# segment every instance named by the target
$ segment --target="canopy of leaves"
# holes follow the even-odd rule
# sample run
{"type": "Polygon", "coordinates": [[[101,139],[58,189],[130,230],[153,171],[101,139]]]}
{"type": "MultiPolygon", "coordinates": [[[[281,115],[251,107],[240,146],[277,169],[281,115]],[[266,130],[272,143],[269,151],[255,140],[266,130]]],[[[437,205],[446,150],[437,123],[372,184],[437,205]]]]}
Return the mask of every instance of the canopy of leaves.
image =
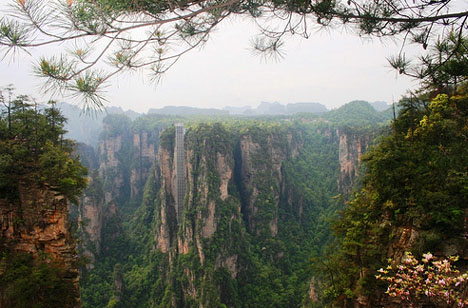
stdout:
{"type": "Polygon", "coordinates": [[[429,102],[423,99],[410,98],[401,101],[399,115],[393,126],[394,130],[363,158],[367,169],[362,189],[356,194],[335,225],[335,233],[340,239],[340,251],[329,259],[329,268],[333,268],[335,279],[328,293],[343,301],[357,294],[365,295],[377,300],[379,286],[374,277],[376,269],[383,266],[388,255],[398,253],[398,249],[411,249],[418,254],[428,250],[440,253],[444,243],[452,243],[457,246],[457,237],[463,232],[464,222],[468,201],[468,119],[468,84],[462,84],[451,95],[439,94],[429,102]],[[401,234],[397,231],[402,229],[418,231],[419,240],[407,247],[400,247],[401,234]]]}
{"type": "Polygon", "coordinates": [[[440,38],[433,44],[428,49],[427,55],[420,57],[416,63],[407,60],[403,54],[389,59],[391,65],[401,73],[422,81],[423,86],[422,91],[426,92],[435,93],[447,92],[456,88],[458,84],[462,84],[468,80],[468,38],[460,33],[452,31],[447,35],[440,38]]]}
{"type": "Polygon", "coordinates": [[[34,260],[30,254],[20,253],[11,253],[3,251],[0,255],[0,287],[2,294],[0,301],[1,307],[18,308],[22,308],[26,307],[35,308],[48,308],[71,307],[71,304],[75,302],[76,290],[71,280],[67,279],[65,271],[57,264],[44,257],[34,260]]]}
{"type": "Polygon", "coordinates": [[[36,103],[30,103],[30,99],[25,96],[18,96],[13,99],[8,99],[0,95],[1,106],[0,125],[0,189],[1,195],[13,199],[18,198],[18,185],[35,185],[46,186],[61,193],[75,203],[87,183],[85,178],[87,171],[76,158],[72,156],[73,142],[63,138],[64,131],[63,127],[65,119],[55,107],[55,103],[51,102],[49,107],[41,110],[36,103]]]}

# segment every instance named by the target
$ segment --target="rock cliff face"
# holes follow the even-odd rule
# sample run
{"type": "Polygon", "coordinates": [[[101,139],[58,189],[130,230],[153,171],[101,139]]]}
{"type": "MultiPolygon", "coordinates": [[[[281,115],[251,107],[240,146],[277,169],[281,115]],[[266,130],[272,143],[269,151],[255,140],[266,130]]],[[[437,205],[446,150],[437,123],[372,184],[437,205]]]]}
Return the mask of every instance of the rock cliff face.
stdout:
{"type": "Polygon", "coordinates": [[[103,219],[104,219],[104,196],[101,183],[96,174],[93,176],[89,177],[88,188],[83,195],[80,202],[78,221],[82,234],[82,242],[80,245],[82,255],[89,259],[89,263],[85,266],[89,269],[93,269],[96,256],[100,253],[101,248],[103,219]]]}
{"type": "MultiPolygon", "coordinates": [[[[232,203],[232,216],[229,220],[238,220],[244,222],[250,232],[256,235],[274,236],[278,233],[277,220],[277,211],[281,187],[284,183],[284,178],[281,171],[283,162],[288,161],[293,145],[298,152],[296,144],[291,144],[284,148],[279,143],[278,136],[269,136],[267,143],[260,145],[249,135],[239,136],[230,135],[223,127],[218,127],[221,133],[214,135],[203,136],[200,132],[189,132],[186,137],[187,185],[186,209],[194,209],[196,213],[195,217],[184,216],[185,221],[181,225],[190,236],[179,239],[178,252],[187,252],[191,244],[196,246],[198,232],[201,238],[210,239],[216,232],[219,222],[219,207],[225,203],[232,203]],[[277,192],[271,194],[271,200],[268,200],[268,210],[274,209],[267,220],[260,222],[258,217],[262,215],[265,199],[259,199],[259,194],[264,194],[266,184],[269,189],[277,192]],[[189,218],[194,218],[195,225],[187,224],[189,218]],[[218,149],[216,145],[224,145],[218,149]]],[[[174,213],[175,179],[174,168],[173,149],[160,148],[159,163],[162,184],[160,214],[161,219],[157,239],[158,247],[166,253],[171,245],[170,237],[175,236],[176,230],[166,231],[171,229],[167,224],[167,212],[174,213]]]]}
{"type": "Polygon", "coordinates": [[[340,174],[338,178],[338,184],[339,190],[345,193],[351,192],[355,180],[358,176],[359,168],[362,154],[364,154],[372,141],[375,137],[374,135],[369,133],[363,134],[359,134],[343,129],[336,129],[336,135],[339,140],[339,154],[340,174]]]}
{"type": "Polygon", "coordinates": [[[99,174],[104,183],[105,197],[105,203],[118,199],[120,204],[136,197],[141,196],[142,190],[147,179],[149,172],[157,157],[159,137],[159,130],[140,130],[136,132],[132,132],[129,124],[117,132],[113,132],[112,127],[108,125],[104,126],[104,132],[99,144],[99,174]]]}
{"type": "Polygon", "coordinates": [[[165,253],[169,252],[170,247],[176,232],[176,226],[175,222],[176,218],[175,205],[175,189],[174,185],[175,181],[175,169],[173,155],[173,148],[160,148],[159,155],[159,163],[161,178],[161,190],[159,199],[161,204],[159,213],[157,211],[156,242],[157,247],[161,252],[165,253]]]}
{"type": "Polygon", "coordinates": [[[2,247],[14,252],[31,254],[36,259],[44,256],[52,262],[60,265],[65,272],[65,280],[72,285],[75,293],[75,301],[68,307],[76,307],[80,306],[79,293],[79,283],[78,260],[76,247],[71,235],[68,219],[68,202],[65,197],[55,192],[51,189],[48,189],[19,185],[19,201],[11,202],[0,198],[0,221],[1,243],[2,247]]]}
{"type": "Polygon", "coordinates": [[[135,207],[141,200],[145,183],[157,159],[159,142],[159,128],[152,129],[144,127],[134,127],[132,122],[124,116],[118,115],[112,115],[106,119],[97,149],[94,155],[92,148],[83,146],[79,152],[82,160],[90,170],[89,185],[80,201],[79,221],[81,242],[80,246],[81,252],[90,262],[85,266],[88,270],[93,269],[95,261],[100,254],[104,246],[103,239],[107,222],[113,225],[106,230],[113,234],[107,234],[108,238],[116,238],[122,226],[113,226],[121,220],[120,214],[123,210],[126,214],[133,211],[135,207]]]}
{"type": "MultiPolygon", "coordinates": [[[[172,125],[161,134],[159,129],[125,129],[119,134],[110,126],[99,145],[100,159],[98,174],[105,197],[100,204],[88,191],[83,200],[82,219],[89,222],[83,228],[93,248],[87,252],[100,263],[98,254],[123,254],[118,262],[123,264],[129,260],[124,254],[128,244],[132,245],[132,259],[138,257],[139,249],[151,248],[159,266],[148,271],[158,280],[153,286],[158,289],[156,297],[145,302],[156,303],[156,307],[217,307],[223,304],[232,308],[260,300],[252,306],[269,306],[270,297],[276,298],[276,306],[300,306],[302,294],[310,294],[311,276],[304,272],[313,249],[323,244],[327,235],[325,218],[333,196],[348,188],[357,173],[359,156],[367,147],[367,139],[352,138],[350,133],[324,127],[320,129],[314,124],[284,125],[280,123],[261,125],[243,123],[239,127],[216,123],[189,125],[185,137],[186,183],[187,187],[181,219],[177,221],[175,205],[176,185],[174,150],[175,131],[172,125]],[[150,243],[130,243],[134,239],[152,238],[150,243]],[[105,250],[114,243],[120,246],[105,250]],[[310,239],[308,243],[303,242],[304,237],[310,239]],[[240,298],[248,293],[248,299],[240,298]],[[141,225],[133,226],[138,220],[141,225]]],[[[118,296],[120,303],[129,303],[130,289],[134,282],[125,280],[136,273],[122,273],[124,286],[118,296]]],[[[151,259],[145,254],[136,264],[147,262],[151,259]]]]}
{"type": "MultiPolygon", "coordinates": [[[[288,252],[282,247],[285,235],[279,232],[287,229],[284,215],[296,217],[291,219],[291,223],[300,225],[305,212],[303,207],[307,207],[308,214],[312,205],[303,198],[288,198],[292,191],[287,165],[299,158],[304,144],[304,136],[288,130],[262,130],[258,133],[233,133],[221,125],[206,126],[202,125],[186,131],[187,191],[182,219],[178,225],[175,220],[175,184],[173,143],[163,144],[159,151],[159,169],[161,177],[161,189],[156,206],[155,246],[161,252],[167,255],[172,270],[183,274],[182,298],[172,298],[173,306],[183,306],[195,300],[200,307],[212,307],[216,301],[208,296],[209,291],[207,285],[213,284],[217,273],[228,273],[230,280],[245,275],[247,260],[255,257],[250,250],[259,250],[254,253],[264,254],[273,260],[281,260],[288,252]],[[199,264],[199,270],[179,261],[189,259],[199,264]],[[258,248],[249,248],[252,241],[258,244],[258,248]]],[[[218,295],[217,301],[225,302],[229,300],[222,296],[218,295]]],[[[175,138],[172,132],[167,138],[175,138]]],[[[327,142],[333,142],[333,137],[327,142]]]]}
{"type": "MultiPolygon", "coordinates": [[[[106,138],[99,143],[99,158],[100,156],[99,173],[100,177],[105,180],[105,202],[107,203],[118,197],[126,191],[124,188],[126,175],[125,173],[125,169],[121,167],[120,159],[118,157],[119,152],[122,150],[122,139],[125,138],[125,134],[106,138]]],[[[119,156],[123,158],[122,155],[119,156]]]]}
{"type": "Polygon", "coordinates": [[[133,134],[133,154],[132,158],[135,162],[131,169],[130,181],[131,189],[130,193],[131,197],[137,196],[139,194],[147,179],[151,167],[157,158],[159,131],[141,131],[133,134]]]}
{"type": "Polygon", "coordinates": [[[266,235],[276,236],[278,229],[278,214],[279,192],[283,183],[282,164],[287,158],[287,148],[283,148],[276,144],[279,140],[272,136],[268,136],[266,144],[261,145],[252,140],[251,136],[242,136],[240,142],[240,161],[238,162],[241,166],[240,190],[244,192],[245,203],[243,209],[244,217],[248,224],[248,229],[254,234],[259,235],[263,233],[266,235]],[[258,184],[263,182],[268,178],[271,192],[266,200],[262,194],[262,188],[258,184]],[[258,217],[264,215],[264,210],[269,211],[273,209],[268,218],[267,225],[258,225],[258,217]],[[272,204],[265,208],[265,201],[272,204]]]}

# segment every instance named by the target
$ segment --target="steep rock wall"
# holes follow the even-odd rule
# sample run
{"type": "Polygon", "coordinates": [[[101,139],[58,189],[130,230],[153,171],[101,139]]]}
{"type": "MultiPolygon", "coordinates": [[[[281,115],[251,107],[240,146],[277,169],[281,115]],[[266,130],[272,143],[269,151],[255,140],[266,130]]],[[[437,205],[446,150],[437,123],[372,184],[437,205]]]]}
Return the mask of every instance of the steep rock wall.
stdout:
{"type": "Polygon", "coordinates": [[[127,176],[125,173],[126,168],[122,168],[121,160],[123,155],[118,155],[122,148],[122,139],[126,139],[124,134],[111,137],[108,137],[102,140],[99,144],[99,172],[100,178],[104,179],[105,203],[107,203],[120,196],[125,191],[124,187],[127,176]]]}
{"type": "Polygon", "coordinates": [[[159,197],[160,203],[160,209],[156,214],[156,229],[156,238],[155,240],[157,248],[164,253],[168,253],[176,231],[175,220],[176,215],[175,208],[175,189],[174,185],[175,181],[175,169],[173,155],[173,149],[169,148],[161,148],[159,152],[159,163],[161,178],[161,189],[159,197]]]}
{"type": "Polygon", "coordinates": [[[362,155],[366,152],[371,142],[375,137],[374,133],[368,132],[364,133],[360,132],[354,132],[348,129],[336,129],[336,135],[339,140],[339,154],[340,174],[337,180],[339,189],[344,193],[350,193],[353,187],[355,180],[358,176],[359,169],[362,155]]]}
{"type": "Polygon", "coordinates": [[[159,131],[143,131],[143,130],[133,134],[133,147],[132,151],[133,153],[132,158],[133,164],[130,173],[130,184],[131,188],[130,195],[132,197],[136,196],[141,193],[141,189],[146,181],[151,167],[157,158],[159,131]]]}
{"type": "Polygon", "coordinates": [[[181,298],[174,297],[172,301],[177,306],[182,306],[193,300],[197,301],[200,307],[212,307],[216,301],[226,302],[225,298],[221,299],[219,294],[212,298],[212,291],[206,285],[212,285],[217,272],[228,272],[231,279],[236,279],[245,268],[245,256],[239,255],[249,250],[249,237],[253,236],[261,242],[274,238],[278,235],[279,208],[285,184],[285,177],[282,170],[284,162],[299,154],[301,147],[287,130],[271,133],[263,131],[268,135],[266,139],[261,135],[233,133],[221,125],[201,125],[186,132],[187,191],[183,216],[179,225],[174,224],[175,219],[174,188],[174,165],[172,143],[159,149],[159,168],[161,176],[161,188],[156,209],[156,248],[163,253],[167,253],[171,264],[184,273],[181,298]],[[180,262],[181,258],[190,260],[200,265],[199,269],[180,262]],[[205,287],[199,288],[202,283],[205,287]]]}
{"type": "Polygon", "coordinates": [[[0,229],[3,247],[11,251],[30,254],[36,259],[44,256],[60,266],[65,272],[65,280],[72,284],[75,295],[75,301],[68,307],[76,307],[80,306],[79,291],[79,279],[77,250],[70,231],[68,219],[68,202],[65,197],[47,188],[30,187],[19,184],[19,201],[13,202],[0,198],[0,229]]]}
{"type": "Polygon", "coordinates": [[[102,241],[102,231],[104,215],[104,202],[102,185],[96,173],[95,175],[88,178],[88,188],[83,195],[80,202],[78,221],[80,229],[82,242],[80,244],[81,254],[90,260],[86,265],[87,269],[93,269],[96,256],[100,253],[102,241]]]}
{"type": "Polygon", "coordinates": [[[80,237],[80,253],[87,258],[86,268],[90,270],[94,268],[96,259],[104,248],[111,244],[103,241],[104,233],[108,231],[116,234],[107,236],[116,238],[121,226],[113,226],[105,229],[107,222],[114,224],[120,221],[120,208],[127,213],[132,212],[141,199],[144,185],[156,158],[159,139],[159,129],[152,130],[141,127],[135,130],[131,121],[124,116],[114,115],[105,119],[103,130],[95,154],[92,147],[81,145],[76,153],[81,157],[81,161],[88,167],[90,175],[88,188],[81,197],[78,218],[80,237]]]}
{"type": "Polygon", "coordinates": [[[99,174],[104,184],[105,196],[105,204],[113,200],[118,200],[121,204],[133,199],[141,198],[142,189],[148,177],[151,168],[157,159],[159,142],[159,129],[145,129],[141,128],[137,129],[132,128],[130,121],[121,127],[116,128],[110,124],[104,125],[104,130],[99,143],[99,174]]]}

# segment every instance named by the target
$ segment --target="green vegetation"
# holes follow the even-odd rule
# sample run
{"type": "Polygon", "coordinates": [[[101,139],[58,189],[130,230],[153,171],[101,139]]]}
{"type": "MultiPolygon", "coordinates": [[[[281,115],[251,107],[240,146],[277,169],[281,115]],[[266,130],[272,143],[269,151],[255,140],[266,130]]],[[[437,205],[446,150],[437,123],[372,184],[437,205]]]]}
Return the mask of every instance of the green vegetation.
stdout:
{"type": "MultiPolygon", "coordinates": [[[[93,184],[86,192],[96,200],[106,200],[101,235],[102,248],[91,250],[96,256],[93,268],[83,269],[81,294],[84,307],[251,307],[352,306],[358,299],[374,307],[385,304],[386,282],[394,283],[393,276],[376,277],[377,269],[385,266],[389,256],[396,265],[405,260],[411,262],[428,250],[440,255],[462,251],[466,246],[465,228],[468,199],[468,125],[467,42],[460,32],[438,42],[432,55],[424,58],[415,71],[402,59],[393,60],[392,65],[403,73],[422,79],[424,90],[400,101],[398,116],[376,146],[363,157],[366,171],[361,184],[337,218],[344,196],[340,195],[341,154],[350,152],[349,141],[358,136],[366,136],[368,142],[392,116],[391,111],[377,113],[368,103],[356,101],[321,116],[300,114],[295,116],[242,119],[194,117],[190,119],[176,117],[146,116],[133,121],[124,115],[111,115],[104,120],[102,168],[92,173],[93,184]],[[185,120],[189,185],[181,220],[176,221],[171,180],[174,129],[172,123],[185,120]],[[148,153],[159,147],[170,154],[169,165],[164,166],[148,153]]],[[[24,95],[12,100],[0,96],[3,105],[0,123],[0,192],[10,201],[17,201],[21,185],[40,186],[53,189],[75,202],[86,185],[86,169],[72,157],[73,144],[63,138],[63,119],[53,103],[42,111],[24,95]]],[[[0,278],[1,300],[9,307],[63,307],[75,297],[62,269],[44,256],[33,259],[31,255],[13,253],[3,249],[0,258],[0,278]]],[[[103,9],[100,19],[138,12],[156,14],[173,9],[166,3],[147,2],[130,5],[124,1],[70,1],[67,10],[78,22],[75,26],[89,35],[102,35],[109,24],[98,19],[97,10],[103,9]]],[[[70,70],[85,58],[81,49],[77,62],[72,64],[41,61],[41,73],[48,78],[76,83],[76,90],[99,106],[100,100],[94,96],[104,77],[90,73],[82,77],[70,70]]],[[[412,37],[426,46],[431,28],[422,29],[415,23],[399,29],[400,21],[391,20],[391,15],[402,12],[370,6],[374,15],[358,19],[363,33],[397,33],[412,29],[424,35],[412,37]]],[[[273,2],[273,8],[292,13],[313,13],[326,23],[337,17],[349,22],[350,9],[325,0],[303,8],[301,3],[273,2]]],[[[186,38],[199,35],[202,42],[211,28],[195,28],[208,22],[193,15],[198,24],[186,19],[174,28],[186,38]]],[[[217,9],[212,26],[230,14],[248,12],[256,18],[262,7],[248,3],[240,7],[228,5],[224,16],[217,9]]],[[[115,55],[117,70],[134,67],[132,53],[128,49],[115,55]]],[[[6,22],[1,28],[0,38],[10,47],[19,46],[13,31],[6,22]]],[[[456,25],[466,12],[456,16],[446,16],[444,23],[456,25]]],[[[275,51],[280,37],[258,49],[275,51]]],[[[426,10],[421,6],[408,20],[422,19],[426,10]]],[[[19,0],[19,10],[26,14],[32,7],[19,0]]],[[[446,289],[434,289],[432,284],[426,289],[446,295],[446,289]]],[[[396,283],[391,289],[405,294],[402,286],[396,283]]],[[[445,6],[444,2],[435,1],[427,5],[445,6]]],[[[432,14],[429,22],[444,18],[432,14]]],[[[152,32],[161,43],[161,33],[152,32]]],[[[152,58],[153,63],[161,63],[161,58],[152,58]]],[[[424,297],[420,291],[413,296],[424,297]]]]}
{"type": "MultiPolygon", "coordinates": [[[[428,250],[441,254],[461,246],[468,192],[467,168],[468,164],[467,140],[468,96],[467,85],[458,83],[456,87],[437,93],[424,93],[401,101],[397,121],[387,125],[393,115],[390,111],[378,112],[365,102],[356,101],[321,116],[300,114],[289,117],[228,118],[199,116],[188,118],[147,115],[132,121],[124,115],[112,115],[105,118],[100,162],[88,161],[88,165],[101,166],[92,172],[92,183],[85,193],[104,206],[104,219],[101,232],[101,247],[84,240],[95,257],[94,268],[82,269],[81,296],[84,308],[153,307],[262,307],[314,307],[351,305],[359,296],[375,306],[382,300],[386,285],[375,278],[377,269],[386,265],[390,247],[396,261],[409,249],[417,257],[428,250]],[[175,122],[185,122],[190,184],[181,221],[177,225],[171,192],[164,188],[160,165],[147,156],[152,147],[167,150],[172,164],[175,122]],[[355,194],[348,196],[339,189],[357,182],[341,177],[340,154],[358,139],[368,145],[379,133],[385,133],[364,157],[365,172],[355,194]],[[220,190],[223,167],[232,172],[223,197],[220,190]],[[401,243],[404,232],[411,234],[412,242],[401,243]],[[167,241],[167,251],[161,252],[158,241],[167,241]],[[339,216],[344,200],[349,197],[350,201],[339,216]],[[161,237],[162,227],[167,229],[166,239],[161,237]],[[309,297],[311,285],[317,298],[309,297]],[[109,154],[115,160],[108,164],[109,154]]],[[[53,105],[41,111],[23,97],[5,103],[0,124],[1,167],[0,188],[11,201],[18,197],[18,184],[48,186],[74,200],[83,189],[85,169],[71,156],[72,143],[62,138],[64,120],[53,105]]],[[[45,299],[33,307],[58,307],[66,297],[50,301],[48,296],[67,291],[68,283],[57,265],[21,256],[3,253],[0,283],[12,308],[23,305],[16,292],[25,288],[42,292],[45,299]]]]}
{"type": "Polygon", "coordinates": [[[338,123],[343,126],[343,125],[359,127],[364,127],[372,125],[376,123],[387,121],[391,119],[392,115],[391,110],[387,110],[382,112],[377,112],[368,102],[364,101],[353,101],[337,109],[324,114],[324,118],[334,123],[338,123]]]}
{"type": "MultiPolygon", "coordinates": [[[[329,257],[324,272],[330,277],[326,294],[335,301],[336,305],[344,305],[360,296],[366,297],[372,305],[377,305],[385,289],[385,285],[375,279],[377,269],[385,266],[387,258],[392,257],[399,263],[405,251],[411,251],[418,257],[428,250],[441,255],[459,253],[466,244],[466,239],[461,236],[465,230],[465,219],[468,201],[468,107],[468,88],[466,83],[445,83],[453,79],[445,76],[442,84],[437,77],[444,68],[438,68],[433,79],[424,80],[427,92],[401,101],[399,114],[392,126],[392,131],[380,140],[379,144],[363,157],[367,171],[363,178],[363,186],[353,197],[339,219],[334,223],[334,229],[338,239],[338,250],[329,257]],[[431,87],[427,88],[429,80],[435,80],[431,87]]],[[[450,61],[446,64],[451,67],[450,61]]]]}
{"type": "Polygon", "coordinates": [[[35,102],[31,103],[27,96],[18,96],[14,99],[7,99],[0,93],[1,112],[0,121],[0,194],[11,200],[18,198],[18,185],[46,186],[62,194],[75,203],[86,185],[86,177],[87,171],[72,154],[74,143],[70,140],[63,138],[64,131],[63,127],[65,119],[55,107],[55,102],[49,102],[50,107],[40,110],[35,102]]]}
{"type": "MultiPolygon", "coordinates": [[[[34,308],[53,308],[72,307],[79,296],[69,268],[52,260],[40,245],[36,254],[13,251],[10,244],[20,238],[21,227],[26,219],[32,220],[30,208],[21,204],[20,193],[28,193],[30,188],[36,188],[53,191],[76,203],[87,183],[86,178],[87,171],[73,154],[74,145],[72,141],[63,138],[65,119],[55,107],[55,102],[49,102],[49,107],[42,109],[25,95],[12,98],[12,89],[8,88],[9,98],[5,98],[0,91],[0,191],[3,215],[16,215],[12,226],[8,225],[8,216],[2,218],[6,220],[7,236],[11,229],[17,238],[0,237],[0,306],[15,308],[29,307],[34,308]]],[[[44,228],[45,221],[32,221],[30,228],[37,232],[44,228]]],[[[37,207],[43,206],[46,211],[47,204],[41,204],[37,207]]],[[[66,217],[67,213],[61,213],[66,217]]]]}
{"type": "MultiPolygon", "coordinates": [[[[385,306],[387,284],[376,278],[378,268],[386,266],[389,256],[396,267],[408,251],[418,258],[427,250],[441,256],[459,252],[467,245],[463,236],[468,200],[468,149],[468,88],[465,70],[466,63],[465,40],[457,39],[458,45],[450,38],[440,41],[435,55],[423,59],[421,64],[423,89],[400,101],[395,121],[392,109],[377,113],[367,102],[356,101],[323,115],[299,114],[289,117],[284,116],[251,118],[203,117],[146,120],[136,131],[143,134],[149,126],[158,131],[159,147],[169,152],[169,170],[173,162],[174,136],[173,121],[185,122],[190,184],[181,221],[177,224],[171,191],[165,188],[160,166],[156,164],[151,168],[143,192],[128,199],[136,205],[118,220],[104,229],[105,247],[83,283],[83,298],[85,307],[232,307],[340,307],[354,305],[358,299],[372,307],[385,306]],[[375,138],[378,142],[363,157],[364,167],[361,179],[356,181],[344,171],[375,138]],[[227,194],[222,197],[223,167],[233,172],[227,184],[227,194]],[[347,194],[352,183],[357,183],[354,194],[347,194]],[[358,141],[362,148],[351,148],[358,141]]],[[[124,160],[119,155],[119,163],[135,167],[135,159],[124,160]]]]}
{"type": "MultiPolygon", "coordinates": [[[[114,154],[118,162],[117,167],[109,166],[101,171],[102,183],[111,182],[121,174],[127,174],[139,168],[141,159],[131,136],[147,134],[147,145],[168,151],[171,165],[174,148],[174,122],[186,122],[186,147],[190,152],[190,191],[187,195],[182,221],[177,226],[171,193],[163,188],[160,167],[157,163],[145,170],[145,181],[135,185],[140,188],[138,194],[129,195],[129,182],[124,182],[113,199],[120,213],[106,218],[102,232],[102,246],[92,269],[84,270],[82,278],[82,298],[84,307],[198,307],[201,303],[208,307],[296,307],[309,303],[307,295],[314,272],[311,256],[321,256],[327,242],[332,241],[329,220],[343,204],[333,196],[339,194],[337,183],[339,171],[339,132],[348,135],[373,135],[389,116],[377,112],[371,107],[367,111],[366,127],[359,127],[358,115],[351,121],[345,122],[345,113],[356,108],[355,115],[362,114],[360,105],[351,104],[346,110],[336,110],[329,120],[301,113],[292,117],[261,117],[244,119],[239,117],[210,117],[170,118],[154,115],[139,118],[132,122],[113,116],[105,120],[109,132],[103,132],[102,142],[109,143],[120,137],[120,148],[114,154]],[[157,248],[162,224],[168,230],[170,253],[163,253],[157,248]],[[228,197],[221,198],[220,187],[222,180],[219,168],[229,168],[232,173],[227,186],[228,197]],[[247,162],[240,143],[248,144],[251,149],[247,162]],[[182,253],[175,247],[186,241],[188,250],[182,253]],[[213,217],[214,229],[205,228],[205,222],[213,217]]],[[[112,185],[104,186],[104,191],[112,191],[112,185]]]]}
{"type": "Polygon", "coordinates": [[[70,303],[74,303],[75,299],[78,295],[72,281],[66,277],[66,270],[63,269],[63,265],[57,264],[48,259],[45,255],[37,259],[33,259],[30,254],[22,253],[11,253],[3,250],[0,256],[0,290],[2,290],[0,301],[0,305],[11,308],[22,308],[26,307],[37,308],[55,308],[70,307],[70,303]]]}

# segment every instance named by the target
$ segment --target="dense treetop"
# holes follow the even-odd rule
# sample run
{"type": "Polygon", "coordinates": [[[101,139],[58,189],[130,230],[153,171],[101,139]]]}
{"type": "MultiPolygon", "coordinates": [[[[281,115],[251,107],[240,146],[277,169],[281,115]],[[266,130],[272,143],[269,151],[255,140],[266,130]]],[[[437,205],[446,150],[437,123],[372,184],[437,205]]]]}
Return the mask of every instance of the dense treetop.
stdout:
{"type": "Polygon", "coordinates": [[[63,194],[75,203],[86,185],[86,175],[87,171],[72,154],[74,145],[72,141],[63,138],[65,118],[60,114],[53,101],[49,102],[50,107],[42,108],[28,97],[22,95],[14,97],[10,87],[4,95],[0,90],[0,194],[12,200],[18,197],[18,185],[35,186],[33,185],[47,186],[63,194]]]}
{"type": "MultiPolygon", "coordinates": [[[[387,258],[393,258],[397,265],[402,260],[404,250],[409,250],[419,257],[428,250],[440,256],[452,253],[446,247],[466,247],[466,237],[461,236],[464,231],[468,199],[468,137],[468,94],[466,54],[454,54],[450,60],[440,62],[423,81],[424,86],[419,93],[410,95],[400,101],[398,116],[394,121],[389,134],[381,139],[378,144],[364,156],[363,161],[366,167],[362,186],[355,194],[334,225],[338,248],[329,256],[325,271],[330,278],[325,295],[333,299],[335,304],[345,306],[363,295],[374,305],[382,305],[386,286],[376,280],[377,269],[386,265],[387,258]],[[410,231],[412,239],[405,242],[402,230],[410,231]]],[[[429,58],[434,59],[450,50],[451,36],[441,41],[429,58]]],[[[432,64],[429,60],[421,64],[421,69],[430,68],[432,64]]],[[[434,299],[428,297],[418,304],[433,303],[434,299]]],[[[434,304],[433,307],[453,307],[445,304],[434,304]]]]}

